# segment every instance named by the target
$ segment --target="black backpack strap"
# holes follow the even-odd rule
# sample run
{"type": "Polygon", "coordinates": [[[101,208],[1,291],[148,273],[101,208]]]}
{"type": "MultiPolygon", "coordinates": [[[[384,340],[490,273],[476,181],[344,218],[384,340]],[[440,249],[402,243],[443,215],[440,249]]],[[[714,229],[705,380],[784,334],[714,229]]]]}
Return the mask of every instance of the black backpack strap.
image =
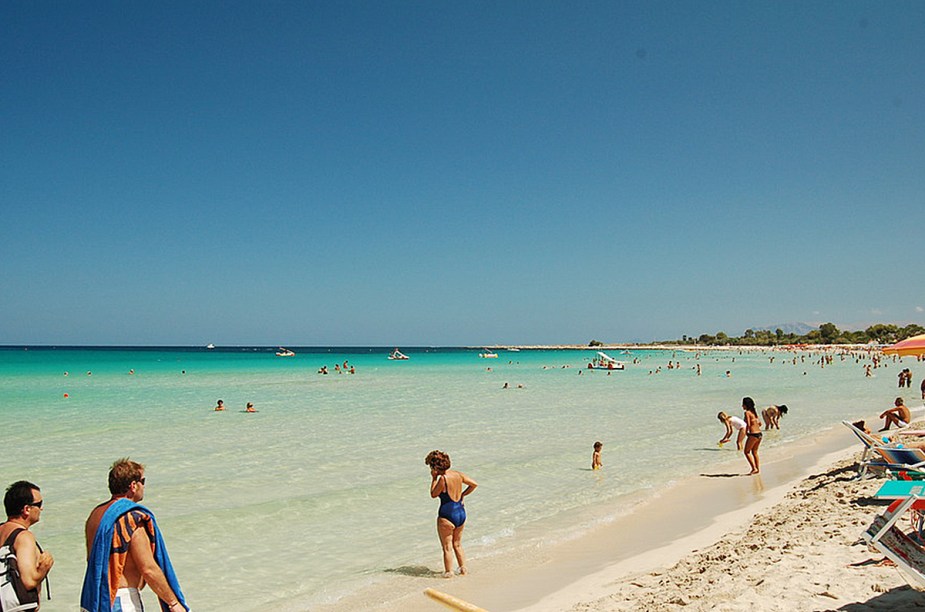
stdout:
{"type": "Polygon", "coordinates": [[[3,545],[8,546],[12,548],[15,540],[20,533],[26,529],[19,527],[12,531],[3,545]]]}
{"type": "MultiPolygon", "coordinates": [[[[19,534],[25,530],[24,528],[20,527],[13,530],[8,537],[3,546],[8,546],[12,552],[14,543],[19,534]]],[[[43,581],[45,582],[47,599],[51,600],[50,591],[50,585],[47,574],[43,581]]],[[[43,550],[36,540],[36,545],[40,553],[45,551],[43,550]]]]}

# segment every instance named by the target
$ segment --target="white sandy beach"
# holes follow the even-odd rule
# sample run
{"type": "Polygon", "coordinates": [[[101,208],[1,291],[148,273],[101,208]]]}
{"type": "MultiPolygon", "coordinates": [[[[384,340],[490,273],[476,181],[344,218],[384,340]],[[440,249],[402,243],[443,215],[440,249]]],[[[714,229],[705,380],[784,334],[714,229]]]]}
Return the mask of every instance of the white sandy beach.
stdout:
{"type": "MultiPolygon", "coordinates": [[[[860,534],[883,507],[870,498],[882,481],[875,479],[853,481],[855,458],[834,462],[829,467],[801,481],[775,504],[750,518],[750,512],[736,513],[722,529],[729,529],[714,542],[688,554],[675,563],[664,563],[641,572],[633,566],[643,559],[618,565],[582,587],[570,588],[550,596],[530,609],[537,610],[609,611],[647,610],[654,611],[682,610],[908,610],[925,608],[925,595],[909,587],[895,567],[876,563],[884,558],[860,542],[860,534]]],[[[654,553],[671,559],[672,549],[654,553]]],[[[686,550],[685,542],[678,542],[678,547],[686,550]]]]}
{"type": "Polygon", "coordinates": [[[853,467],[861,448],[841,426],[820,437],[767,453],[759,478],[744,477],[744,459],[726,469],[685,480],[637,508],[629,515],[583,538],[538,550],[531,558],[478,560],[470,576],[445,581],[429,575],[408,575],[395,590],[374,601],[363,595],[341,602],[337,609],[415,610],[444,609],[440,604],[427,600],[421,592],[429,586],[494,612],[673,610],[892,610],[925,609],[925,596],[909,587],[896,567],[873,564],[883,557],[860,543],[860,534],[886,505],[869,498],[881,484],[881,479],[855,480],[853,467]]]}

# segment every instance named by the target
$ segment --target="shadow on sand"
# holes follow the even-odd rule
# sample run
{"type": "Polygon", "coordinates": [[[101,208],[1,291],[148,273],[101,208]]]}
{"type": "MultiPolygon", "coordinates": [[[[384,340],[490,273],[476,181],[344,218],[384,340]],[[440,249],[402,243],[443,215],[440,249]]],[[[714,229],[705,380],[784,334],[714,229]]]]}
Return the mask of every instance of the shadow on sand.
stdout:
{"type": "Polygon", "coordinates": [[[920,592],[908,586],[903,586],[891,590],[866,601],[847,604],[836,609],[841,612],[856,612],[889,611],[925,610],[925,605],[920,592]]]}
{"type": "Polygon", "coordinates": [[[438,577],[442,577],[442,573],[425,566],[402,566],[395,568],[387,568],[383,571],[386,573],[393,573],[413,577],[431,578],[438,577]]]}
{"type": "Polygon", "coordinates": [[[702,473],[698,475],[702,477],[713,478],[730,478],[746,476],[748,474],[736,473],[722,473],[712,474],[702,473]]]}

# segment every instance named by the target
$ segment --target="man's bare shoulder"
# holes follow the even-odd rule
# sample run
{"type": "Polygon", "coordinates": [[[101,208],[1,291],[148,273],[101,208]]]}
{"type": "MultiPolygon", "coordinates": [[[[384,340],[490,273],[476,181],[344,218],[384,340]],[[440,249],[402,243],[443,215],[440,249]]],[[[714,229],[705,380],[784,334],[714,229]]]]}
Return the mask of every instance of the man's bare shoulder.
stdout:
{"type": "Polygon", "coordinates": [[[36,540],[35,536],[28,528],[17,526],[4,533],[4,541],[9,537],[11,533],[17,529],[23,529],[18,534],[14,543],[14,549],[25,544],[35,544],[36,540]]]}

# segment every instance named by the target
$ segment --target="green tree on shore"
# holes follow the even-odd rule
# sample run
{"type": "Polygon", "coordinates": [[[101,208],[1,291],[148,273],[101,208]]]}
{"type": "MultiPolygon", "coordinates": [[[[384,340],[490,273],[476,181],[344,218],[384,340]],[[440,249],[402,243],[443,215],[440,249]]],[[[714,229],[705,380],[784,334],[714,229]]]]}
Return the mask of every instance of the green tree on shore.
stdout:
{"type": "Polygon", "coordinates": [[[916,335],[925,334],[925,327],[914,323],[901,328],[893,324],[875,324],[862,331],[842,331],[833,323],[827,322],[803,335],[788,334],[778,327],[773,333],[769,330],[746,329],[741,337],[731,337],[721,330],[714,335],[704,333],[697,337],[685,335],[683,340],[664,341],[665,344],[696,344],[708,346],[733,346],[744,345],[773,346],[795,344],[891,344],[916,335]]]}

